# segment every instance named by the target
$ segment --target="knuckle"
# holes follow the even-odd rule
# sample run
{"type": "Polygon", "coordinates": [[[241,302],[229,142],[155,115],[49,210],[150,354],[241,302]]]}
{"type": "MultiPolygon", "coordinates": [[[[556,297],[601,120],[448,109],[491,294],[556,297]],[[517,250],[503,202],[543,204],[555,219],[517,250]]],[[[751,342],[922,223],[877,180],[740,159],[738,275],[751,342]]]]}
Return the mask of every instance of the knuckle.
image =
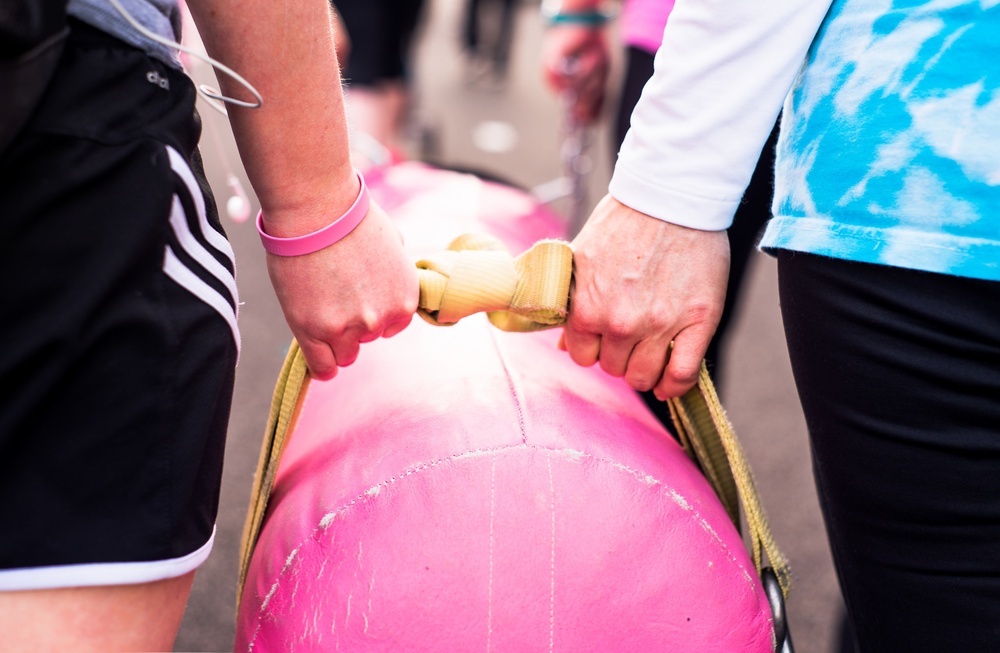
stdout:
{"type": "Polygon", "coordinates": [[[589,367],[595,364],[597,360],[591,356],[588,355],[578,347],[569,347],[568,352],[573,362],[580,366],[589,367]]]}
{"type": "Polygon", "coordinates": [[[576,303],[571,308],[565,327],[566,330],[575,333],[594,333],[597,323],[593,316],[583,305],[576,303]]]}
{"type": "Polygon", "coordinates": [[[615,377],[623,377],[625,374],[625,370],[618,365],[613,363],[602,357],[599,362],[602,369],[608,374],[615,377]]]}
{"type": "Polygon", "coordinates": [[[623,306],[617,306],[603,311],[596,311],[591,314],[583,317],[591,333],[599,334],[603,337],[616,341],[629,340],[639,331],[638,327],[640,323],[636,318],[635,311],[623,306]]]}
{"type": "Polygon", "coordinates": [[[687,324],[717,324],[721,315],[721,307],[716,307],[708,303],[697,303],[688,308],[685,315],[687,324]]]}
{"type": "Polygon", "coordinates": [[[614,318],[608,323],[604,329],[604,333],[607,338],[614,340],[626,340],[630,338],[634,332],[634,328],[630,322],[620,318],[614,318]]]}
{"type": "Polygon", "coordinates": [[[666,376],[653,388],[654,394],[660,401],[665,401],[671,398],[677,397],[683,394],[681,388],[671,383],[666,376]]]}
{"type": "Polygon", "coordinates": [[[359,321],[362,329],[365,333],[370,333],[378,331],[382,327],[383,321],[383,316],[377,311],[371,308],[366,308],[361,313],[359,321]]]}
{"type": "Polygon", "coordinates": [[[668,368],[668,374],[671,381],[678,385],[690,386],[696,382],[700,371],[700,365],[684,363],[668,368]]]}
{"type": "Polygon", "coordinates": [[[340,367],[347,367],[356,362],[359,352],[358,348],[356,346],[351,350],[345,351],[338,353],[337,362],[340,367]]]}
{"type": "Polygon", "coordinates": [[[664,310],[658,311],[651,311],[646,319],[651,333],[666,333],[673,325],[673,321],[667,318],[668,311],[664,310]]]}
{"type": "Polygon", "coordinates": [[[319,365],[313,364],[315,365],[308,365],[310,375],[317,380],[324,381],[331,379],[337,374],[337,366],[331,366],[319,365]]]}
{"type": "Polygon", "coordinates": [[[413,318],[413,313],[408,313],[400,316],[396,319],[388,324],[383,332],[383,337],[391,337],[405,330],[410,324],[413,318]]]}
{"type": "Polygon", "coordinates": [[[644,392],[650,390],[655,386],[657,379],[647,373],[631,373],[626,374],[626,381],[630,387],[637,391],[644,392]]]}

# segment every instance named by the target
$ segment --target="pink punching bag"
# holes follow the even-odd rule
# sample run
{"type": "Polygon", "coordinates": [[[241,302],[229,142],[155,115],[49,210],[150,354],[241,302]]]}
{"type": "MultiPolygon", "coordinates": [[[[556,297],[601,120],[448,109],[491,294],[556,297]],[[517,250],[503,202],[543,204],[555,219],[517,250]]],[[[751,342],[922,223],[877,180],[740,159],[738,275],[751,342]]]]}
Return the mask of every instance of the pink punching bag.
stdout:
{"type": "MultiPolygon", "coordinates": [[[[357,362],[328,382],[307,381],[303,386],[241,596],[236,639],[237,651],[484,652],[773,652],[775,632],[768,599],[736,528],[698,469],[627,385],[596,368],[582,369],[555,347],[559,331],[505,334],[476,314],[447,329],[416,321],[399,336],[365,345],[357,362]]],[[[562,235],[562,221],[520,192],[467,175],[406,163],[368,176],[374,197],[395,217],[415,258],[443,249],[454,236],[469,232],[492,232],[517,254],[539,239],[562,235]]]]}

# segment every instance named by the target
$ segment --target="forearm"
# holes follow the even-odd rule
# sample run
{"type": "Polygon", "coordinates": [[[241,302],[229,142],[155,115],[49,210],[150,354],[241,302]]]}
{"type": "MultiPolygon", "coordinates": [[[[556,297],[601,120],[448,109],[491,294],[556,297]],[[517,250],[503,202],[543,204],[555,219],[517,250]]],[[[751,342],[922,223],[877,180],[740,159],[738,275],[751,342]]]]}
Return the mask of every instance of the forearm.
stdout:
{"type": "MultiPolygon", "coordinates": [[[[349,155],[348,136],[329,3],[324,0],[298,0],[294,2],[275,2],[271,0],[189,0],[189,5],[209,54],[246,77],[263,96],[263,106],[257,109],[228,106],[229,115],[244,166],[265,212],[268,232],[278,236],[294,236],[320,229],[346,210],[353,202],[358,190],[349,155]]],[[[244,98],[248,92],[223,74],[219,76],[224,94],[244,98]]]]}
{"type": "Polygon", "coordinates": [[[775,0],[766,6],[734,0],[679,0],[668,22],[656,60],[656,70],[632,116],[632,126],[619,157],[610,188],[611,194],[627,205],[646,214],[685,226],[709,230],[727,229],[761,152],[831,0],[775,0]]]}

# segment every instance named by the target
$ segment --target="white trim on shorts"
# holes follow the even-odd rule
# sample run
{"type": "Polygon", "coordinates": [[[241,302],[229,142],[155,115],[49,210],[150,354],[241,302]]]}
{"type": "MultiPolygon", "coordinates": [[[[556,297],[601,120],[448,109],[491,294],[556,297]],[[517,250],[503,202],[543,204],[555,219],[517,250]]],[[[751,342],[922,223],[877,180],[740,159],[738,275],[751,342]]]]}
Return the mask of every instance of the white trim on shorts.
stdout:
{"type": "Polygon", "coordinates": [[[196,569],[207,559],[214,545],[215,531],[214,526],[212,534],[204,545],[195,551],[182,557],[164,560],[133,562],[76,564],[0,570],[0,591],[59,589],[63,588],[139,584],[178,577],[196,569]]]}

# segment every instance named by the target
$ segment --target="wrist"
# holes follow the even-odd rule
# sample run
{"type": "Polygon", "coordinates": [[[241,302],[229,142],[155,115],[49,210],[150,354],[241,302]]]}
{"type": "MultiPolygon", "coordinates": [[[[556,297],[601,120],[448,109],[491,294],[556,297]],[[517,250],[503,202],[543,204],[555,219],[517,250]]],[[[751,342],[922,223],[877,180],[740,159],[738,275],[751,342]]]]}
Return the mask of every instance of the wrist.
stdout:
{"type": "Polygon", "coordinates": [[[541,6],[541,13],[547,27],[564,26],[572,26],[593,29],[600,29],[613,17],[612,13],[603,9],[600,3],[570,3],[559,0],[544,0],[541,6]]]}
{"type": "Polygon", "coordinates": [[[360,223],[368,212],[370,201],[370,195],[362,173],[356,170],[354,171],[360,183],[360,188],[356,198],[351,206],[344,214],[322,228],[307,234],[295,237],[275,237],[265,232],[263,210],[258,215],[256,223],[263,247],[269,253],[280,256],[299,256],[312,253],[333,245],[351,233],[360,223]]]}

